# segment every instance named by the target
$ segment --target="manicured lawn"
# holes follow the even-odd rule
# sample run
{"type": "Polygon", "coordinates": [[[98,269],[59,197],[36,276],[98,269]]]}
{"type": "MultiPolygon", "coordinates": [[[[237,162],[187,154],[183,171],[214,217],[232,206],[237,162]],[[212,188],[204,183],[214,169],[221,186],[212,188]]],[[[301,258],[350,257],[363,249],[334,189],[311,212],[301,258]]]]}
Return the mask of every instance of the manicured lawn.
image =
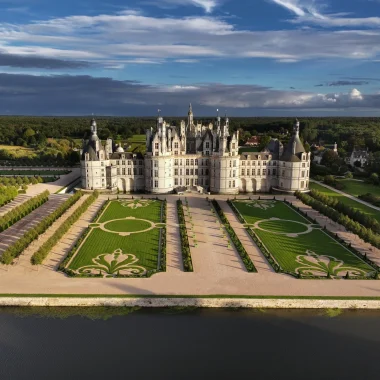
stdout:
{"type": "Polygon", "coordinates": [[[367,193],[371,193],[377,196],[380,196],[380,186],[375,186],[377,185],[370,184],[363,182],[352,180],[346,179],[348,180],[339,180],[344,186],[344,187],[343,191],[349,194],[358,197],[356,196],[362,195],[367,193]]]}
{"type": "Polygon", "coordinates": [[[133,232],[142,231],[150,228],[151,227],[150,223],[140,220],[115,220],[117,221],[112,221],[105,224],[105,228],[110,231],[121,232],[133,232]]]}
{"type": "Polygon", "coordinates": [[[262,230],[253,226],[250,226],[282,268],[286,271],[307,276],[311,275],[324,276],[329,272],[332,277],[343,277],[348,271],[352,277],[374,273],[374,269],[324,232],[321,228],[311,223],[283,202],[279,201],[251,201],[247,202],[239,201],[233,201],[235,206],[247,222],[251,224],[263,220],[258,226],[266,231],[262,230]],[[309,233],[294,235],[306,231],[309,226],[313,228],[309,233]],[[281,220],[274,220],[270,218],[278,218],[281,220]],[[289,222],[289,221],[299,222],[303,224],[289,222]]]}
{"type": "Polygon", "coordinates": [[[161,201],[151,200],[134,201],[126,200],[110,201],[102,216],[91,227],[91,231],[69,265],[69,269],[83,273],[101,274],[105,276],[140,274],[146,271],[157,269],[158,261],[160,229],[157,227],[142,233],[138,232],[150,228],[151,224],[141,219],[149,220],[155,223],[161,223],[161,201]],[[105,228],[115,232],[137,232],[126,236],[122,236],[117,233],[104,231],[98,227],[100,223],[105,223],[105,228]],[[129,219],[120,220],[132,216],[138,220],[129,219]],[[138,272],[133,272],[134,268],[138,272]]]}
{"type": "Polygon", "coordinates": [[[153,200],[137,200],[133,201],[129,200],[121,200],[111,202],[103,214],[97,222],[102,223],[107,221],[129,217],[134,217],[139,219],[143,219],[158,223],[161,221],[161,202],[153,200]]]}
{"type": "Polygon", "coordinates": [[[338,198],[341,202],[351,207],[361,211],[373,217],[379,221],[380,223],[380,211],[379,211],[347,197],[341,194],[327,188],[319,184],[310,181],[309,185],[310,189],[314,189],[323,193],[329,196],[338,198]]]}

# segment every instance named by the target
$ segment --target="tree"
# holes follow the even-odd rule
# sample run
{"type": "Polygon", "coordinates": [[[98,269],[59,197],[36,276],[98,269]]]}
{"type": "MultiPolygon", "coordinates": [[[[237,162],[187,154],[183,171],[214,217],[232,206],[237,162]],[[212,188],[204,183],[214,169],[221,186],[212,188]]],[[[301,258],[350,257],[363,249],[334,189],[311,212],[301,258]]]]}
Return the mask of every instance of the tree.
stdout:
{"type": "Polygon", "coordinates": [[[339,160],[340,162],[339,156],[332,150],[329,149],[324,152],[322,157],[321,164],[326,166],[330,167],[334,164],[338,164],[339,166],[339,160]]]}
{"type": "Polygon", "coordinates": [[[266,148],[266,147],[269,143],[271,139],[271,137],[267,135],[263,135],[265,136],[261,136],[260,141],[259,150],[261,151],[266,148]]]}
{"type": "Polygon", "coordinates": [[[369,182],[371,182],[373,184],[378,185],[379,183],[379,177],[377,173],[372,173],[369,178],[369,182]]]}

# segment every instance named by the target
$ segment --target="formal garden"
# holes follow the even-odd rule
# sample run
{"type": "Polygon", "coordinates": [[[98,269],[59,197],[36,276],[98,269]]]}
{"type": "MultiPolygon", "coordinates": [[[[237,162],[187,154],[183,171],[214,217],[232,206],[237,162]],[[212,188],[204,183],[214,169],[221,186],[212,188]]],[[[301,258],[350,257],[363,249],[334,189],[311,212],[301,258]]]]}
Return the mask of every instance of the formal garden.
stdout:
{"type": "Polygon", "coordinates": [[[84,235],[79,240],[62,265],[60,269],[71,276],[92,277],[147,277],[157,272],[166,270],[166,201],[161,201],[157,199],[119,199],[106,202],[100,213],[89,226],[84,235]]]}
{"type": "Polygon", "coordinates": [[[278,272],[286,273],[298,278],[325,278],[370,279],[378,277],[378,268],[365,260],[359,253],[349,246],[335,238],[327,231],[314,221],[303,215],[286,202],[271,199],[269,200],[235,200],[229,203],[241,222],[244,223],[250,236],[260,249],[273,267],[278,272]]]}

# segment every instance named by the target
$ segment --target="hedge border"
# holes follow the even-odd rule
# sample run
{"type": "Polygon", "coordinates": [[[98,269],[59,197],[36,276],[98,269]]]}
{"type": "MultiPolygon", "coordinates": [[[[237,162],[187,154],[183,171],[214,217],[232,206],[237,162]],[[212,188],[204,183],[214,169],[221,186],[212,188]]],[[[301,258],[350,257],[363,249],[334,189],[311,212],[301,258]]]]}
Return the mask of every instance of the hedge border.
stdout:
{"type": "Polygon", "coordinates": [[[178,217],[180,234],[181,242],[181,246],[183,265],[185,272],[192,272],[194,271],[191,254],[189,241],[187,231],[185,218],[184,213],[182,200],[178,199],[176,203],[177,205],[177,213],[178,217]]]}
{"type": "Polygon", "coordinates": [[[211,202],[215,210],[218,215],[221,222],[229,235],[230,239],[234,245],[244,264],[248,272],[253,273],[258,273],[256,268],[244,247],[227,218],[224,213],[218,202],[214,198],[211,202]]]}

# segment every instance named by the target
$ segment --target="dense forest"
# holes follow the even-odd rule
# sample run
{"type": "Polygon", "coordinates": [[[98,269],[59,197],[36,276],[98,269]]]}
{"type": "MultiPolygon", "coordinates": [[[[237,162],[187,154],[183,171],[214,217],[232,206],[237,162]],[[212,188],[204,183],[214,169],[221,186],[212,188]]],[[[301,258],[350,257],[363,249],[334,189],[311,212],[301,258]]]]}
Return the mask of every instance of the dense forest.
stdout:
{"type": "MultiPolygon", "coordinates": [[[[69,158],[73,161],[77,156],[69,157],[71,148],[80,146],[80,140],[86,137],[89,131],[91,117],[60,117],[0,116],[0,144],[20,146],[34,149],[39,155],[48,154],[61,158],[69,158]]],[[[367,147],[376,157],[380,157],[380,118],[355,118],[351,117],[317,118],[301,118],[301,139],[306,143],[329,144],[338,143],[340,157],[350,152],[356,146],[367,147]]],[[[294,118],[270,118],[258,117],[256,118],[230,118],[230,125],[232,130],[240,130],[241,144],[252,135],[262,134],[264,142],[270,136],[279,138],[285,142],[293,129],[294,118]]],[[[107,117],[97,117],[98,133],[101,139],[111,137],[117,140],[126,140],[133,135],[144,134],[146,129],[155,126],[157,118],[107,117]]],[[[164,119],[172,125],[179,125],[181,118],[168,117],[164,119]]],[[[215,120],[214,118],[197,118],[206,124],[215,120]]],[[[7,159],[1,155],[6,153],[0,151],[0,159],[7,159]]]]}

